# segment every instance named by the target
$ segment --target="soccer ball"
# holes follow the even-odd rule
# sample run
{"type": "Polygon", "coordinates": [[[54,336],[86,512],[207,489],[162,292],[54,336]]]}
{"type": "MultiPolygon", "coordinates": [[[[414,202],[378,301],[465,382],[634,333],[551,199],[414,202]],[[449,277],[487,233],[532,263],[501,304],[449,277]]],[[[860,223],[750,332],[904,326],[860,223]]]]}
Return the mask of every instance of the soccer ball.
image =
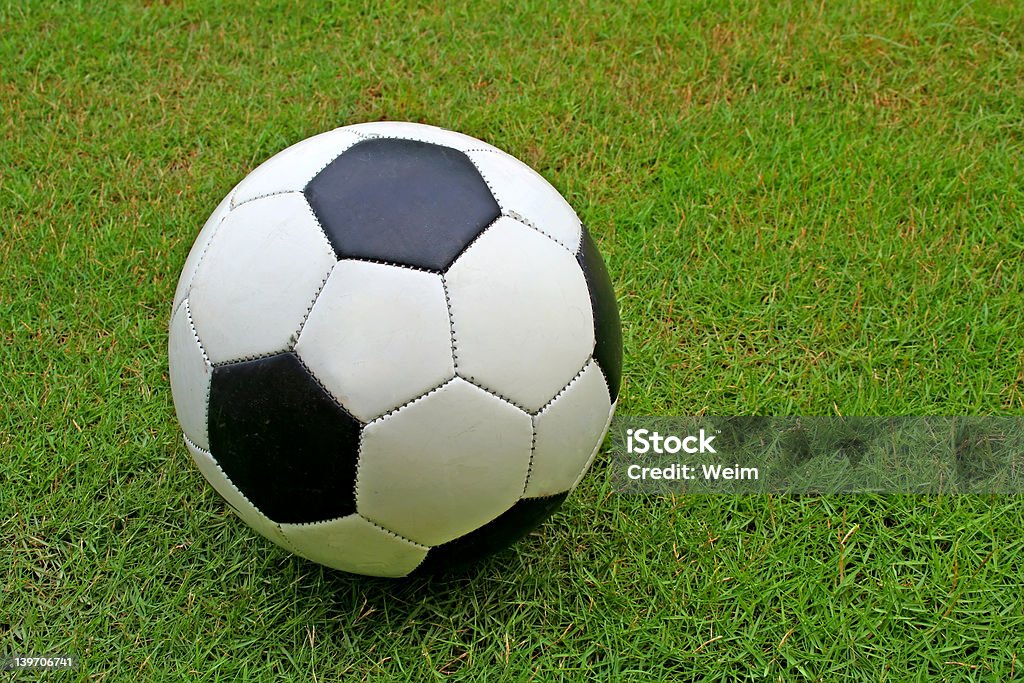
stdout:
{"type": "Polygon", "coordinates": [[[538,174],[515,158],[472,137],[417,123],[376,122],[338,128],[287,148],[246,176],[213,211],[188,256],[175,294],[169,332],[169,367],[174,404],[189,452],[202,473],[246,523],[279,546],[314,561],[349,573],[395,577],[462,564],[511,544],[550,515],[585,475],[604,437],[616,402],[621,370],[621,331],[613,287],[595,244],[565,199],[538,174]]]}

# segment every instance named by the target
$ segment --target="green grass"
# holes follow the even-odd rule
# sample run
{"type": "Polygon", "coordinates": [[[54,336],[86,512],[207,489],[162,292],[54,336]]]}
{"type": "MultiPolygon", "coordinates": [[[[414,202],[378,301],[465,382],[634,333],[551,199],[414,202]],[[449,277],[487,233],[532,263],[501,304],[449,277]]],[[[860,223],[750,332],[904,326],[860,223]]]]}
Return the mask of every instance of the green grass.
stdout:
{"type": "Polygon", "coordinates": [[[244,528],[189,463],[173,418],[166,368],[166,323],[176,277],[199,226],[226,191],[258,162],[298,139],[338,125],[383,118],[425,121],[482,137],[532,164],[564,192],[600,241],[620,296],[627,353],[620,412],[632,414],[1020,415],[1024,409],[1024,269],[1024,15],[1016,2],[654,3],[643,9],[611,2],[580,6],[533,1],[490,6],[448,3],[359,10],[309,3],[3,3],[0,11],[0,486],[0,652],[70,652],[84,658],[78,673],[49,678],[92,680],[624,680],[1010,680],[1024,672],[1024,502],[1018,497],[628,497],[615,494],[603,461],[553,520],[514,550],[458,578],[394,582],[346,577],[290,556],[244,528]]]}

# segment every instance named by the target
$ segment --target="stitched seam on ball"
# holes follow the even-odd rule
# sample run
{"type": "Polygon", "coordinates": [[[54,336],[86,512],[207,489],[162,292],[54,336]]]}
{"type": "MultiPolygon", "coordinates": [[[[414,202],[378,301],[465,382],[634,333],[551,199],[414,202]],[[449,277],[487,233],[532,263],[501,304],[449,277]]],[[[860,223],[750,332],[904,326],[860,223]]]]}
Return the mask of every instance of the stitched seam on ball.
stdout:
{"type": "MultiPolygon", "coordinates": [[[[183,433],[183,436],[187,443],[202,453],[208,456],[213,464],[223,477],[225,482],[237,493],[239,497],[260,514],[275,527],[280,534],[280,538],[288,550],[294,554],[298,554],[296,550],[288,540],[280,524],[266,516],[234,483],[222,468],[210,450],[204,449],[196,444],[183,433]]],[[[247,521],[238,514],[239,519],[248,526],[247,521]]],[[[224,498],[225,504],[232,508],[234,507],[224,498]]]]}
{"type": "Polygon", "coordinates": [[[433,269],[401,263],[366,257],[350,255],[342,255],[338,261],[352,261],[370,263],[387,266],[403,268],[419,272],[429,273],[436,276],[440,271],[433,269]]]}
{"type": "Polygon", "coordinates": [[[332,273],[338,262],[336,260],[322,280],[313,297],[310,301],[296,331],[292,335],[289,346],[291,350],[294,350],[304,329],[312,310],[330,278],[332,273]]]}
{"type": "Polygon", "coordinates": [[[595,293],[591,288],[587,270],[581,262],[584,246],[584,237],[583,232],[586,231],[586,226],[581,223],[581,242],[576,254],[574,254],[574,259],[581,271],[587,284],[588,297],[591,304],[591,310],[593,321],[592,327],[594,335],[594,343],[591,354],[591,359],[595,361],[601,371],[601,375],[610,397],[612,396],[612,388],[609,379],[606,375],[604,370],[596,360],[596,356],[598,340],[597,317],[596,311],[597,303],[595,293]]]}
{"type": "Polygon", "coordinates": [[[537,501],[556,498],[568,493],[568,491],[563,491],[556,493],[552,494],[548,494],[537,496],[522,497],[519,501],[537,501]]]}
{"type": "Polygon", "coordinates": [[[456,263],[492,228],[503,216],[500,214],[486,226],[458,252],[451,262],[441,273],[446,275],[456,263]]]}
{"type": "Polygon", "coordinates": [[[557,238],[540,227],[529,219],[510,209],[504,209],[502,215],[512,219],[532,229],[550,240],[559,246],[575,258],[575,252],[567,245],[557,238]]]}
{"type": "Polygon", "coordinates": [[[559,398],[575,383],[577,382],[588,368],[593,360],[593,356],[588,356],[583,366],[549,401],[536,412],[536,415],[539,416],[549,409],[555,402],[559,398]]]}
{"type": "Polygon", "coordinates": [[[227,199],[228,207],[215,226],[206,242],[203,246],[202,250],[191,272],[188,277],[188,282],[184,290],[182,300],[172,313],[172,318],[173,315],[185,300],[189,298],[194,280],[197,273],[205,258],[210,246],[220,230],[225,220],[233,209],[231,205],[233,200],[234,188],[229,194],[227,199]]]}
{"type": "Polygon", "coordinates": [[[534,414],[529,409],[499,392],[480,383],[474,377],[470,376],[456,375],[462,380],[484,391],[492,396],[505,402],[520,410],[528,415],[534,414]]]}
{"type": "Polygon", "coordinates": [[[398,539],[408,543],[419,549],[429,551],[430,547],[416,542],[381,525],[368,517],[364,513],[357,512],[356,515],[376,528],[398,539]]]}
{"type": "Polygon", "coordinates": [[[457,147],[444,143],[426,140],[415,137],[403,135],[363,133],[355,133],[361,136],[365,140],[399,140],[412,141],[444,148],[459,152],[465,154],[465,151],[457,147]]]}
{"type": "Polygon", "coordinates": [[[255,196],[235,205],[231,205],[232,209],[254,200],[266,197],[282,194],[297,193],[304,194],[306,188],[312,180],[318,176],[324,169],[332,163],[346,151],[356,144],[365,140],[364,136],[353,130],[348,130],[348,132],[361,139],[347,145],[314,172],[298,190],[285,190],[270,192],[255,196]]]}
{"type": "MultiPolygon", "coordinates": [[[[182,435],[185,441],[196,449],[212,458],[212,451],[203,448],[197,444],[192,440],[182,431],[182,435]]],[[[215,465],[217,460],[214,460],[215,465]]],[[[218,464],[218,469],[220,469],[219,466],[218,464]]]]}
{"type": "Polygon", "coordinates": [[[317,226],[324,240],[323,244],[327,253],[334,261],[323,278],[312,299],[307,306],[298,327],[289,340],[289,350],[293,350],[297,344],[300,336],[315,304],[318,299],[338,262],[333,246],[326,231],[305,195],[303,193],[302,200],[317,226]]]}
{"type": "Polygon", "coordinates": [[[338,260],[333,245],[327,232],[305,194],[303,192],[303,202],[320,231],[321,235],[326,242],[327,247],[331,255],[336,261],[338,260]]]}
{"type": "Polygon", "coordinates": [[[192,317],[188,296],[183,301],[187,321],[192,335],[201,353],[206,364],[212,368],[212,364],[204,348],[199,336],[192,317]]]}
{"type": "Polygon", "coordinates": [[[458,353],[457,340],[455,332],[453,309],[452,308],[451,301],[445,276],[442,273],[441,278],[442,286],[448,313],[450,328],[450,345],[453,363],[453,368],[456,373],[458,372],[458,353]]]}
{"type": "Polygon", "coordinates": [[[304,557],[292,543],[285,533],[281,524],[281,523],[270,521],[274,524],[281,536],[281,540],[289,551],[293,554],[300,557],[304,557]]]}
{"type": "Polygon", "coordinates": [[[487,176],[473,158],[467,153],[466,155],[470,162],[477,171],[483,181],[488,188],[493,198],[498,205],[500,210],[502,209],[501,204],[495,191],[494,186],[487,176]]]}
{"type": "Polygon", "coordinates": [[[514,156],[505,151],[495,147],[487,148],[479,148],[474,147],[462,151],[467,154],[475,152],[484,152],[496,154],[518,161],[514,156]]]}
{"type": "Polygon", "coordinates": [[[363,459],[362,454],[365,437],[365,428],[361,428],[359,431],[357,448],[356,453],[356,461],[355,474],[353,480],[353,499],[356,509],[356,514],[358,514],[359,502],[359,486],[362,463],[363,459]]]}
{"type": "Polygon", "coordinates": [[[519,497],[524,497],[529,486],[533,468],[536,450],[537,434],[537,417],[532,415],[531,416],[531,442],[529,462],[522,492],[519,497]]]}
{"type": "MultiPolygon", "coordinates": [[[[435,386],[423,393],[405,402],[400,405],[389,410],[364,424],[368,425],[373,424],[385,420],[402,409],[424,399],[443,388],[459,377],[456,375],[435,386]]],[[[362,431],[360,437],[362,440],[362,431]]]]}
{"type": "Polygon", "coordinates": [[[211,363],[213,369],[230,366],[252,361],[263,359],[286,353],[292,353],[292,349],[288,348],[284,348],[268,352],[257,354],[252,354],[224,361],[219,361],[211,363]]]}
{"type": "Polygon", "coordinates": [[[185,293],[181,300],[177,302],[172,311],[171,318],[173,321],[173,318],[178,312],[181,308],[188,297],[190,293],[191,283],[191,277],[190,279],[190,283],[186,286],[185,293]]]}
{"type": "Polygon", "coordinates": [[[190,328],[191,333],[201,353],[206,364],[211,377],[206,381],[204,403],[204,427],[206,431],[206,437],[209,442],[209,405],[212,388],[212,376],[213,366],[202,344],[192,318],[190,304],[187,296],[183,301],[185,315],[190,328]]]}
{"type": "Polygon", "coordinates": [[[360,440],[362,428],[366,423],[355,416],[346,408],[342,404],[334,394],[326,387],[312,370],[298,354],[292,351],[297,361],[303,369],[316,384],[326,396],[328,396],[335,405],[340,410],[347,416],[356,421],[360,426],[360,440]]]}
{"type": "Polygon", "coordinates": [[[354,146],[365,141],[364,137],[354,131],[349,131],[356,135],[360,139],[352,143],[347,145],[312,174],[303,186],[302,190],[303,194],[311,181],[314,179],[325,169],[335,161],[343,154],[354,146]]]}
{"type": "MultiPolygon", "coordinates": [[[[359,139],[347,145],[312,174],[304,184],[301,191],[304,195],[310,184],[324,170],[333,163],[343,154],[354,146],[366,141],[367,138],[355,131],[350,130],[346,132],[352,133],[359,139]]],[[[307,203],[308,205],[308,196],[307,203]]]]}
{"type": "MultiPolygon", "coordinates": [[[[612,389],[608,378],[604,370],[597,361],[595,357],[592,356],[592,359],[597,366],[609,397],[609,399],[612,395],[612,389]]],[[[595,344],[595,353],[596,351],[596,342],[595,344]]]]}
{"type": "Polygon", "coordinates": [[[235,204],[230,208],[233,210],[252,202],[271,197],[292,194],[302,194],[302,190],[279,190],[265,193],[251,197],[235,204]]]}

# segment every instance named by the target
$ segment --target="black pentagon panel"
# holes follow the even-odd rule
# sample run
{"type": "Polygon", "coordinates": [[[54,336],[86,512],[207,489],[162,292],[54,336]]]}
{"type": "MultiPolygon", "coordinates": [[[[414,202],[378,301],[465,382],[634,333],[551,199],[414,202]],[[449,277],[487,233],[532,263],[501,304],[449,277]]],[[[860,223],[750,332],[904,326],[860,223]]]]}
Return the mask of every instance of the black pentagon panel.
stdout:
{"type": "Polygon", "coordinates": [[[382,261],[438,271],[446,269],[470,242],[500,215],[500,208],[477,169],[465,154],[453,148],[410,140],[381,138],[363,141],[352,146],[320,172],[305,188],[305,195],[339,257],[382,261]]]}
{"type": "Polygon", "coordinates": [[[498,517],[472,532],[439,546],[431,548],[413,575],[423,575],[461,569],[484,557],[506,548],[522,538],[556,511],[567,497],[568,492],[551,496],[521,499],[498,517]]]}
{"type": "Polygon", "coordinates": [[[293,353],[282,353],[269,357],[216,367],[213,372],[209,405],[209,435],[212,455],[236,487],[272,521],[287,523],[305,523],[335,518],[355,512],[355,481],[360,423],[339,407],[293,353]]]}
{"type": "Polygon", "coordinates": [[[586,279],[591,297],[595,327],[596,344],[594,354],[594,358],[602,370],[608,382],[611,399],[614,403],[617,398],[621,380],[623,345],[620,318],[613,285],[597,246],[587,229],[583,226],[581,243],[577,257],[586,279]]]}

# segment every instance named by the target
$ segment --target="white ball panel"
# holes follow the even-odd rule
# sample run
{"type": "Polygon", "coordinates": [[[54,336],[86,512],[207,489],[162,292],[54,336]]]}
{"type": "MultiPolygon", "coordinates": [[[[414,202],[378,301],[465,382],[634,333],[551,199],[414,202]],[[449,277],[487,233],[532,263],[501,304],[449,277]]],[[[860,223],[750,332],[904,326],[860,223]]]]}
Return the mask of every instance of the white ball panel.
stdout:
{"type": "Polygon", "coordinates": [[[532,466],[524,497],[539,497],[553,495],[570,490],[583,472],[596,448],[601,445],[611,406],[611,402],[605,380],[598,365],[592,359],[582,372],[548,405],[534,419],[536,433],[532,466]]]}
{"type": "Polygon", "coordinates": [[[168,351],[170,380],[174,405],[179,422],[186,437],[202,448],[209,449],[207,421],[208,398],[212,369],[194,332],[189,316],[189,303],[186,299],[173,315],[170,326],[168,351]]]}
{"type": "Polygon", "coordinates": [[[369,576],[392,577],[405,576],[419,565],[428,552],[428,548],[410,542],[380,528],[358,515],[354,514],[343,518],[310,524],[282,524],[281,528],[290,545],[297,553],[310,560],[335,569],[369,576]]]}
{"type": "Polygon", "coordinates": [[[250,503],[227,477],[207,450],[199,448],[186,438],[185,443],[195,463],[203,475],[243,521],[267,539],[286,549],[291,550],[279,525],[268,518],[250,503]]]}
{"type": "Polygon", "coordinates": [[[532,438],[532,418],[513,406],[457,377],[441,388],[364,427],[357,478],[357,509],[365,518],[425,546],[439,545],[469,532],[494,519],[518,500],[524,488],[529,462],[532,438]]]}
{"type": "Polygon", "coordinates": [[[612,403],[610,408],[601,434],[591,454],[582,470],[573,483],[571,488],[575,490],[591,467],[604,441],[610,427],[611,422],[615,412],[617,401],[612,403]]]}
{"type": "Polygon", "coordinates": [[[488,184],[496,200],[504,213],[521,217],[529,224],[562,245],[574,254],[579,247],[582,233],[581,223],[574,210],[556,189],[536,171],[512,156],[502,153],[496,154],[489,151],[471,151],[468,155],[488,184]]]}
{"type": "Polygon", "coordinates": [[[539,410],[578,373],[594,348],[594,324],[589,291],[582,271],[574,257],[549,239],[512,218],[500,217],[455,263],[445,276],[453,315],[457,373],[532,411],[539,410]]]}
{"type": "Polygon", "coordinates": [[[295,349],[321,382],[352,415],[367,422],[441,384],[454,375],[449,314],[440,276],[407,268],[343,259],[334,269],[311,311],[295,349]]]}
{"type": "Polygon", "coordinates": [[[212,364],[281,351],[291,347],[309,308],[336,261],[334,253],[302,194],[287,194],[262,198],[245,204],[231,211],[212,240],[194,278],[189,298],[194,325],[212,364]]]}
{"type": "Polygon", "coordinates": [[[229,193],[214,210],[207,220],[197,236],[187,257],[177,284],[173,304],[172,311],[176,311],[186,296],[197,267],[210,240],[219,227],[221,222],[230,209],[231,193],[229,193]]]}
{"type": "Polygon", "coordinates": [[[317,174],[344,151],[362,139],[345,128],[339,128],[309,138],[292,145],[264,162],[241,181],[233,196],[232,207],[259,197],[286,192],[301,192],[317,174]]]}
{"type": "Polygon", "coordinates": [[[476,138],[438,127],[419,123],[387,121],[378,121],[347,126],[345,130],[353,130],[363,135],[387,138],[396,138],[411,139],[450,147],[461,151],[476,150],[486,150],[503,154],[504,152],[476,138]]]}

